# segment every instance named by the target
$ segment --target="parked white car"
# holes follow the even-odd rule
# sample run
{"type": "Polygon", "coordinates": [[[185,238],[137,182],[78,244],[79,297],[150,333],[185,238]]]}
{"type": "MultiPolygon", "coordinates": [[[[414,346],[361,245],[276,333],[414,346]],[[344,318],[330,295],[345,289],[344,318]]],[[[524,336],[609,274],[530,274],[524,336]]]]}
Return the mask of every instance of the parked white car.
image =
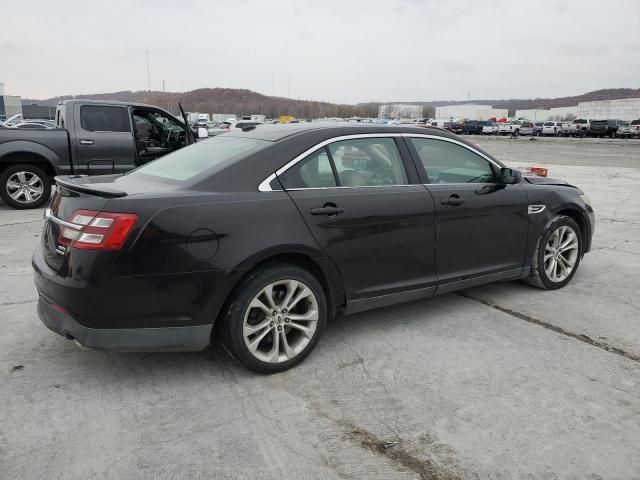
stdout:
{"type": "Polygon", "coordinates": [[[636,119],[636,120],[631,121],[629,125],[630,136],[632,137],[636,136],[640,136],[640,119],[636,119]]]}
{"type": "Polygon", "coordinates": [[[489,122],[489,124],[483,126],[482,129],[482,134],[485,135],[497,135],[498,133],[498,124],[493,122],[489,122]]]}
{"type": "Polygon", "coordinates": [[[544,136],[559,136],[560,134],[562,123],[553,121],[548,121],[543,123],[542,134],[544,136]]]}

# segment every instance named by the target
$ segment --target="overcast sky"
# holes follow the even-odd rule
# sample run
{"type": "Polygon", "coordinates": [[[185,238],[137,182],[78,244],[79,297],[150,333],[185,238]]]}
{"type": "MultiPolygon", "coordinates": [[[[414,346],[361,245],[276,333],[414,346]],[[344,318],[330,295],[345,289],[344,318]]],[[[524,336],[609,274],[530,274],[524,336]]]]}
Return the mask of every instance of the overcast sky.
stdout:
{"type": "Polygon", "coordinates": [[[574,95],[601,88],[640,87],[640,1],[540,0],[523,1],[349,0],[164,0],[50,1],[11,0],[2,2],[0,29],[0,82],[5,83],[6,93],[32,98],[44,98],[59,95],[148,89],[145,51],[149,51],[152,89],[161,90],[164,78],[167,91],[185,91],[203,87],[246,88],[270,95],[348,103],[373,101],[451,100],[471,98],[530,98],[574,95]]]}

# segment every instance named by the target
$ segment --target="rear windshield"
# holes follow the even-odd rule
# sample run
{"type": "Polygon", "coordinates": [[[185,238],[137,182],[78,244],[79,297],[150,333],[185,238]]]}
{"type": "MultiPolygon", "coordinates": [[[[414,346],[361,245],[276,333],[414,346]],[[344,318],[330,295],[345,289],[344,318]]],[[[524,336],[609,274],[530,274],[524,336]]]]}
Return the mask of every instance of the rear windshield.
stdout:
{"type": "Polygon", "coordinates": [[[183,182],[193,179],[198,176],[204,178],[218,172],[247,155],[255,152],[271,144],[267,141],[247,138],[221,136],[218,136],[181,149],[160,158],[128,173],[131,176],[151,176],[173,181],[183,182]]]}
{"type": "Polygon", "coordinates": [[[640,124],[640,120],[635,120],[631,121],[630,125],[638,125],[640,124]]]}
{"type": "Polygon", "coordinates": [[[543,126],[555,126],[554,122],[545,122],[543,126]]]}
{"type": "Polygon", "coordinates": [[[588,122],[584,119],[577,119],[573,121],[573,124],[579,124],[586,123],[588,122]]]}

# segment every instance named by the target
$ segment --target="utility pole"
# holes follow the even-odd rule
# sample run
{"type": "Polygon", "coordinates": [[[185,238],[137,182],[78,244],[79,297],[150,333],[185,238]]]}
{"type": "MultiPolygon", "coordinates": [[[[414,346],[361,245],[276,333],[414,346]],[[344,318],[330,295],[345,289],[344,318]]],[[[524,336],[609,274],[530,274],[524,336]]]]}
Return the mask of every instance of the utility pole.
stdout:
{"type": "Polygon", "coordinates": [[[287,98],[290,98],[290,76],[288,76],[287,81],[287,98]]]}
{"type": "Polygon", "coordinates": [[[151,91],[150,69],[149,58],[149,52],[150,51],[146,50],[146,64],[147,68],[148,86],[148,91],[151,91]]]}
{"type": "Polygon", "coordinates": [[[162,82],[162,86],[163,92],[167,91],[165,89],[165,81],[163,78],[162,82]]]}

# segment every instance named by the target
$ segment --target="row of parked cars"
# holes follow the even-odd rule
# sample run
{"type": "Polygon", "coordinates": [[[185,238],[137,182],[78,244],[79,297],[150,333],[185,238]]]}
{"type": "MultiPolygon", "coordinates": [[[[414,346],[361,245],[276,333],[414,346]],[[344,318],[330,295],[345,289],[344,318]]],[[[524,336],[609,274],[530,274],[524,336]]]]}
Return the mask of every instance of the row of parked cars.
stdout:
{"type": "Polygon", "coordinates": [[[572,121],[529,121],[522,118],[508,122],[502,122],[474,120],[462,122],[446,122],[442,125],[437,125],[457,134],[462,134],[528,136],[538,136],[609,137],[614,138],[618,137],[629,138],[640,136],[640,119],[629,122],[616,119],[599,120],[581,119],[576,119],[572,121]]]}

